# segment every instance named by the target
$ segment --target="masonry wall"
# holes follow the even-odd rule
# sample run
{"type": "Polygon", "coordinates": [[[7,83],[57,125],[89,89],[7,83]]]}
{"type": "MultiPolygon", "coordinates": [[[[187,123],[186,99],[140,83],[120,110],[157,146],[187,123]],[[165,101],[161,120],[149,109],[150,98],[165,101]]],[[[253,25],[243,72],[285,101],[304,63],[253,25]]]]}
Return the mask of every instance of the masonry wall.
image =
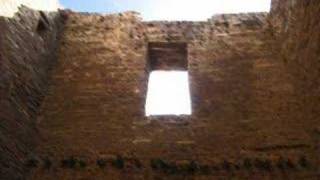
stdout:
{"type": "Polygon", "coordinates": [[[278,54],[280,59],[284,62],[287,70],[291,77],[291,80],[295,88],[296,97],[299,98],[301,111],[299,118],[303,118],[307,121],[311,120],[314,124],[318,119],[318,106],[319,100],[318,96],[319,92],[319,79],[318,81],[320,67],[319,60],[319,49],[320,45],[319,40],[320,36],[319,32],[320,24],[317,19],[317,14],[320,9],[320,5],[318,1],[287,1],[276,1],[274,2],[277,6],[273,9],[271,19],[274,23],[276,27],[274,33],[279,42],[276,45],[280,50],[278,54]],[[282,23],[282,27],[278,25],[282,23]]]}
{"type": "Polygon", "coordinates": [[[278,49],[277,54],[279,60],[284,62],[286,71],[290,77],[290,81],[294,87],[294,97],[296,102],[295,106],[295,110],[291,113],[292,119],[297,119],[301,124],[300,128],[303,128],[313,140],[316,146],[314,146],[316,153],[314,157],[318,162],[318,173],[319,171],[319,154],[320,150],[319,121],[319,89],[320,85],[319,76],[320,63],[319,59],[320,51],[320,33],[319,35],[320,24],[318,20],[318,14],[320,11],[320,2],[315,0],[305,1],[299,1],[287,0],[285,1],[273,1],[274,5],[270,17],[275,27],[274,35],[277,40],[274,46],[278,49]]]}
{"type": "Polygon", "coordinates": [[[102,16],[98,14],[64,12],[62,17],[56,14],[45,14],[50,25],[49,30],[45,28],[46,20],[39,20],[41,13],[22,8],[18,15],[11,19],[1,18],[0,64],[1,72],[1,116],[0,157],[0,175],[7,179],[21,178],[38,179],[200,179],[233,178],[256,179],[317,179],[319,171],[319,152],[318,89],[319,39],[317,15],[319,11],[317,1],[274,1],[271,15],[263,13],[218,15],[204,22],[144,22],[133,12],[102,16]],[[149,42],[188,42],[188,69],[190,76],[193,115],[189,116],[179,116],[145,117],[144,107],[149,73],[147,46],[149,42]],[[57,33],[61,18],[68,18],[59,46],[57,62],[54,55],[57,33]],[[24,175],[25,170],[29,172],[29,177],[24,175]]]}
{"type": "Polygon", "coordinates": [[[60,46],[59,63],[54,73],[50,91],[41,109],[39,127],[41,135],[46,138],[41,142],[37,150],[37,155],[49,159],[54,170],[43,170],[41,166],[32,170],[31,179],[87,178],[94,177],[98,179],[149,179],[195,177],[210,179],[219,177],[230,178],[234,177],[253,178],[316,178],[317,163],[315,159],[317,155],[316,144],[309,130],[316,124],[304,123],[302,119],[291,119],[299,103],[295,96],[295,86],[291,81],[285,65],[278,57],[275,45],[279,43],[265,13],[252,14],[218,15],[205,22],[142,22],[133,12],[103,16],[98,14],[70,13],[60,46]],[[147,65],[147,43],[160,42],[188,42],[188,67],[190,75],[193,115],[177,117],[172,116],[154,117],[145,117],[144,107],[149,69],[147,65]]]}
{"type": "Polygon", "coordinates": [[[60,5],[58,0],[1,0],[0,5],[0,16],[11,17],[13,17],[16,12],[19,11],[19,7],[22,5],[27,6],[33,9],[47,11],[56,11],[59,9],[57,8],[62,8],[60,5]]]}
{"type": "Polygon", "coordinates": [[[39,136],[36,126],[36,116],[41,103],[46,93],[49,79],[49,73],[56,61],[56,49],[58,40],[58,36],[62,22],[59,13],[47,13],[35,11],[25,7],[20,7],[19,13],[15,14],[13,18],[0,17],[0,100],[0,179],[19,179],[23,178],[26,170],[24,165],[28,156],[33,156],[32,151],[39,136]]]}
{"type": "MultiPolygon", "coordinates": [[[[149,24],[149,32],[147,36],[152,41],[189,41],[189,68],[193,109],[193,113],[190,117],[190,126],[192,130],[180,132],[182,137],[189,137],[184,141],[194,145],[193,153],[200,157],[209,161],[227,161],[236,163],[246,158],[253,159],[258,158],[269,159],[273,165],[278,163],[279,157],[283,157],[297,163],[303,156],[315,157],[318,152],[313,149],[318,145],[309,134],[313,130],[304,128],[311,128],[315,123],[301,124],[303,120],[297,118],[293,119],[294,111],[299,111],[296,105],[300,103],[295,97],[295,88],[290,80],[290,76],[286,71],[285,66],[281,60],[277,59],[277,50],[272,46],[280,41],[273,36],[273,30],[269,26],[269,22],[263,14],[239,14],[237,15],[225,15],[213,17],[210,23],[196,23],[191,25],[187,23],[159,23],[149,24]]],[[[164,132],[171,137],[175,137],[180,127],[164,132]]],[[[289,172],[294,178],[296,172],[289,172]]]]}

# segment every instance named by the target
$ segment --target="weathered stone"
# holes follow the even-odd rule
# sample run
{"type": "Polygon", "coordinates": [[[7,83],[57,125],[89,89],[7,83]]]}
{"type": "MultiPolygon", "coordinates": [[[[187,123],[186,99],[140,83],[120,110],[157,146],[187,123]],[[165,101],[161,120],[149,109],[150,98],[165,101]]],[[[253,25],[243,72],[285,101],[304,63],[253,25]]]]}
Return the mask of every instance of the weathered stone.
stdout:
{"type": "Polygon", "coordinates": [[[24,171],[19,160],[33,150],[34,140],[39,136],[43,137],[35,154],[47,154],[61,161],[67,153],[88,157],[88,161],[103,168],[105,160],[114,166],[106,173],[101,173],[101,168],[83,168],[81,174],[68,168],[43,173],[42,169],[35,169],[31,175],[32,179],[45,179],[49,177],[57,179],[73,179],[76,173],[80,178],[113,179],[134,179],[135,175],[149,179],[155,173],[159,173],[161,178],[168,179],[166,175],[178,174],[179,167],[174,163],[182,159],[195,159],[193,164],[188,163],[183,166],[195,176],[199,173],[211,179],[232,175],[240,178],[263,179],[261,178],[278,179],[284,174],[277,174],[279,168],[291,174],[293,179],[300,177],[316,177],[316,169],[312,165],[317,164],[319,137],[315,130],[319,125],[319,39],[319,22],[317,18],[320,6],[318,1],[274,1],[271,14],[258,13],[216,15],[207,21],[197,22],[176,22],[162,21],[144,22],[133,12],[107,15],[62,11],[54,23],[50,15],[34,20],[33,16],[42,17],[40,13],[29,10],[12,19],[4,19],[0,21],[1,32],[0,67],[1,118],[0,129],[0,169],[6,177],[22,177],[24,171]],[[184,68],[189,70],[192,104],[192,116],[179,116],[145,117],[144,111],[148,74],[152,69],[148,68],[148,50],[147,46],[149,42],[178,43],[188,44],[187,57],[180,58],[184,68]],[[49,62],[56,62],[53,54],[58,23],[67,19],[59,48],[58,65],[54,66],[49,62]],[[125,158],[133,156],[142,162],[147,161],[153,167],[139,169],[139,173],[130,168],[134,163],[125,158]],[[97,162],[97,154],[121,154],[108,160],[104,156],[99,157],[102,161],[97,162]],[[215,169],[210,163],[204,165],[196,162],[220,162],[215,169]],[[238,166],[233,159],[242,159],[246,157],[238,166]],[[49,91],[45,91],[48,81],[51,86],[49,91]],[[54,67],[52,77],[47,71],[54,67]],[[38,131],[34,128],[38,117],[38,131]],[[292,173],[299,167],[302,171],[292,173]]]}
{"type": "Polygon", "coordinates": [[[36,127],[36,117],[42,100],[46,94],[50,71],[57,60],[55,52],[58,44],[57,39],[62,26],[62,19],[59,13],[47,13],[35,11],[25,7],[21,7],[19,12],[15,16],[11,18],[0,17],[0,90],[0,128],[0,179],[15,179],[23,177],[23,161],[34,149],[35,142],[39,136],[36,127]],[[37,27],[41,21],[46,21],[46,27],[42,27],[41,34],[37,31],[37,27]],[[7,166],[7,162],[11,163],[7,166]]]}

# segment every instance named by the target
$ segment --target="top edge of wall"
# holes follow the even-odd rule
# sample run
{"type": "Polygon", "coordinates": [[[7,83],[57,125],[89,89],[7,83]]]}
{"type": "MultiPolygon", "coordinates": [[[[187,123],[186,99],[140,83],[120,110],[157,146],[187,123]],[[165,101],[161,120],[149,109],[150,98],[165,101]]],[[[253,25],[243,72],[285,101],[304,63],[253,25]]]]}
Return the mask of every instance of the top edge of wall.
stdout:
{"type": "Polygon", "coordinates": [[[62,8],[58,0],[1,0],[0,3],[0,16],[7,17],[13,17],[15,13],[19,11],[19,7],[20,7],[23,5],[28,7],[32,9],[38,10],[49,11],[56,11],[60,8],[62,8]]]}

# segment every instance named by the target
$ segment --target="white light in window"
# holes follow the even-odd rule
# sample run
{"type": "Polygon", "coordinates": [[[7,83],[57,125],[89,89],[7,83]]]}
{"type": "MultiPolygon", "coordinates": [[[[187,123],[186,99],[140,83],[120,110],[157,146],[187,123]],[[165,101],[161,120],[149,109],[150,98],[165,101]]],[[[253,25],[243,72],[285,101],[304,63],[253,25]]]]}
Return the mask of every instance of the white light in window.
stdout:
{"type": "Polygon", "coordinates": [[[191,103],[189,85],[188,71],[152,71],[150,74],[149,79],[147,97],[145,108],[146,110],[146,116],[155,115],[191,115],[191,103]]]}

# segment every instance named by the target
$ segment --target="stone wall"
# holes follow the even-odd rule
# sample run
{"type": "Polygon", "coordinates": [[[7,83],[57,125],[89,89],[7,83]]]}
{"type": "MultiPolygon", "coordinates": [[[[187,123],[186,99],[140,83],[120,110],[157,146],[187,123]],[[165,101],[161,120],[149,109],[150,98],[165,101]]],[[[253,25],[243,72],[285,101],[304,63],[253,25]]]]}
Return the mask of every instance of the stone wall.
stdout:
{"type": "Polygon", "coordinates": [[[316,143],[310,133],[311,124],[302,124],[302,119],[291,119],[296,107],[295,88],[283,62],[279,60],[275,49],[276,39],[265,13],[218,15],[206,22],[142,22],[133,12],[104,16],[96,14],[70,13],[60,47],[59,64],[54,73],[51,89],[41,109],[39,128],[44,138],[37,149],[37,155],[52,162],[52,166],[44,171],[40,163],[31,175],[31,179],[77,179],[94,177],[99,180],[108,178],[117,179],[181,179],[187,175],[198,176],[204,179],[211,179],[219,177],[230,178],[234,176],[255,179],[268,178],[272,179],[289,178],[315,177],[315,169],[316,143]],[[147,49],[149,42],[184,42],[188,44],[188,68],[190,76],[193,115],[189,116],[179,116],[145,117],[144,107],[149,71],[147,49]]]}
{"type": "MultiPolygon", "coordinates": [[[[274,33],[277,40],[275,46],[280,49],[278,54],[285,64],[288,71],[292,77],[292,80],[296,88],[295,89],[299,94],[297,97],[307,96],[314,97],[317,93],[320,81],[318,81],[320,64],[319,63],[319,49],[320,45],[319,41],[320,35],[318,32],[320,24],[317,20],[316,14],[319,12],[320,4],[318,1],[298,1],[289,0],[285,1],[273,1],[275,8],[273,8],[270,19],[276,27],[274,33]],[[282,26],[276,26],[280,24],[282,26]]],[[[310,102],[312,101],[306,100],[304,101],[312,103],[310,102]]],[[[319,100],[318,98],[313,100],[319,100]]]]}
{"type": "Polygon", "coordinates": [[[38,10],[49,11],[56,11],[61,7],[58,0],[1,0],[0,3],[0,16],[13,17],[16,12],[17,12],[19,7],[22,5],[28,6],[30,8],[38,10]]]}
{"type": "Polygon", "coordinates": [[[274,26],[274,35],[277,40],[274,46],[278,50],[276,54],[277,54],[279,61],[284,62],[285,68],[287,73],[290,77],[290,81],[294,87],[295,110],[291,114],[291,119],[295,119],[301,123],[300,128],[303,128],[312,138],[315,144],[315,148],[316,152],[314,158],[317,159],[319,169],[320,149],[320,129],[319,116],[320,109],[319,105],[320,101],[319,95],[320,91],[320,79],[319,81],[320,73],[320,24],[318,18],[320,10],[320,2],[315,0],[301,1],[292,0],[280,1],[273,0],[274,7],[272,10],[270,18],[274,26]]]}
{"type": "Polygon", "coordinates": [[[316,179],[319,174],[319,79],[319,24],[316,17],[319,10],[319,4],[317,0],[312,1],[274,0],[271,14],[260,13],[216,15],[207,21],[199,22],[168,22],[164,21],[144,22],[133,12],[102,16],[98,14],[63,12],[68,17],[59,47],[58,63],[55,67],[54,52],[60,15],[33,12],[24,8],[12,19],[3,18],[0,22],[2,27],[0,51],[1,89],[0,117],[5,120],[1,124],[0,149],[0,168],[5,180],[14,176],[21,177],[24,170],[30,170],[30,179],[114,179],[215,179],[219,178],[268,179],[316,179]],[[188,44],[188,68],[190,79],[193,112],[191,116],[175,116],[145,117],[144,107],[150,70],[147,50],[150,42],[161,43],[188,44]],[[49,76],[47,71],[53,67],[52,81],[47,82],[49,76]],[[35,136],[41,137],[36,150],[32,148],[36,140],[35,136]],[[33,156],[25,159],[33,151],[33,156]],[[46,91],[48,82],[51,87],[46,91]],[[46,100],[40,103],[44,95],[46,100]]]}
{"type": "Polygon", "coordinates": [[[39,136],[36,126],[36,115],[47,90],[47,86],[49,78],[49,73],[56,61],[56,50],[59,32],[62,26],[61,16],[57,13],[47,13],[35,11],[25,7],[20,7],[18,12],[13,18],[0,17],[0,100],[0,179],[16,179],[21,178],[25,170],[23,165],[27,158],[31,154],[38,136],[39,136]]]}

